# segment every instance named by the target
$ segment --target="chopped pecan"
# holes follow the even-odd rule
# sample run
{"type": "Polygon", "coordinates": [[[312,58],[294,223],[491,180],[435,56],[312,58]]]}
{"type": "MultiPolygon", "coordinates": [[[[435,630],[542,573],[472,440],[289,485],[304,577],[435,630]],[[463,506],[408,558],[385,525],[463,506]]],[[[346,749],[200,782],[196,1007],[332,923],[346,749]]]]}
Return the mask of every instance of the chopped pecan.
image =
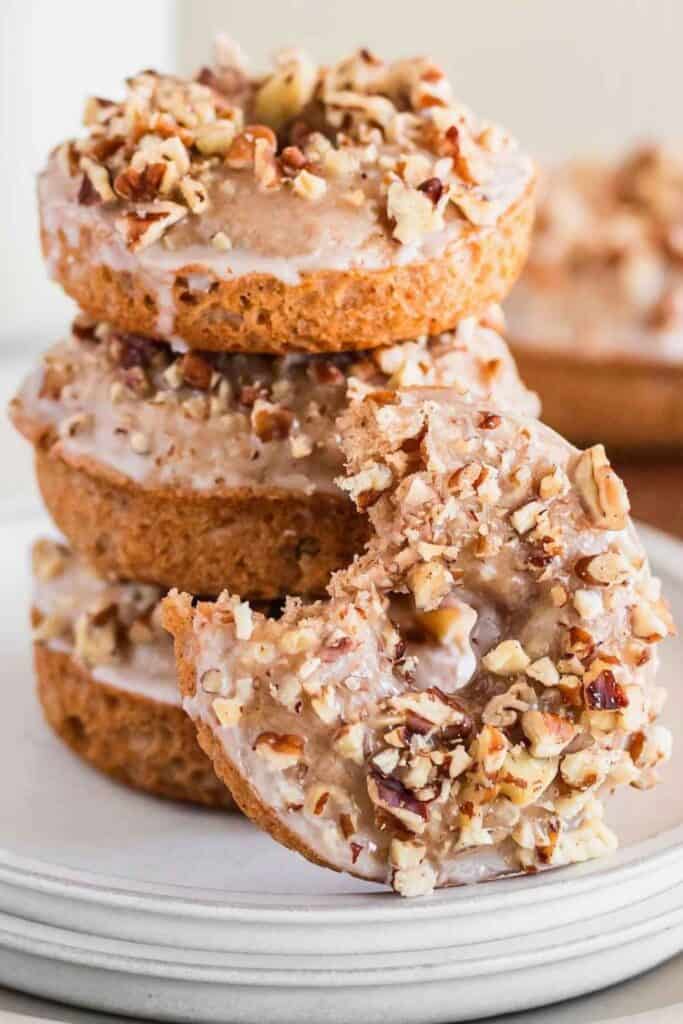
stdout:
{"type": "Polygon", "coordinates": [[[116,228],[124,238],[129,249],[136,251],[147,247],[160,239],[168,229],[188,214],[187,207],[171,202],[161,202],[146,210],[140,209],[131,211],[118,218],[115,222],[116,228]]]}
{"type": "Polygon", "coordinates": [[[616,680],[612,670],[604,669],[585,686],[586,704],[592,710],[602,710],[611,711],[626,707],[628,703],[628,699],[623,688],[616,680]]]}
{"type": "Polygon", "coordinates": [[[329,385],[340,386],[344,384],[346,380],[344,373],[329,359],[324,358],[312,360],[308,365],[307,372],[310,378],[316,383],[323,385],[329,385]]]}
{"type": "Polygon", "coordinates": [[[347,636],[342,636],[320,648],[319,656],[322,662],[327,663],[333,662],[347,653],[353,648],[353,641],[351,637],[347,636]]]}
{"type": "Polygon", "coordinates": [[[132,202],[152,201],[159,193],[161,184],[166,172],[166,163],[148,163],[140,171],[131,166],[120,172],[114,180],[114,191],[122,198],[132,202]]]}
{"type": "Polygon", "coordinates": [[[251,415],[251,425],[254,432],[261,441],[267,442],[284,439],[288,437],[295,416],[289,409],[259,399],[254,404],[251,415]]]}
{"type": "Polygon", "coordinates": [[[398,779],[384,777],[378,772],[372,771],[368,777],[368,790],[372,800],[384,809],[397,818],[413,832],[422,831],[429,815],[428,805],[422,801],[418,800],[398,779]]]}
{"type": "Polygon", "coordinates": [[[418,185],[418,190],[424,193],[432,202],[435,206],[439,201],[443,195],[444,187],[443,182],[437,177],[432,177],[424,181],[418,185]]]}
{"type": "Polygon", "coordinates": [[[625,528],[630,507],[627,494],[623,483],[611,467],[603,445],[596,445],[582,453],[575,467],[575,481],[581,497],[594,525],[601,529],[610,530],[621,530],[625,528]]]}
{"type": "Polygon", "coordinates": [[[488,411],[483,411],[479,414],[478,425],[480,429],[491,430],[498,428],[502,421],[500,416],[498,414],[488,411]]]}
{"type": "Polygon", "coordinates": [[[254,744],[254,750],[262,757],[274,766],[282,770],[298,763],[303,756],[305,742],[302,737],[291,734],[278,734],[271,732],[264,732],[257,737],[254,744]]]}
{"type": "Polygon", "coordinates": [[[154,342],[139,336],[131,334],[113,334],[109,340],[107,353],[113,362],[125,370],[135,367],[149,368],[151,364],[155,346],[154,342]]]}
{"type": "Polygon", "coordinates": [[[72,323],[71,330],[72,335],[82,341],[97,341],[96,329],[97,325],[95,321],[92,321],[83,314],[79,314],[72,323]]]}
{"type": "Polygon", "coordinates": [[[277,150],[277,139],[273,130],[265,125],[247,125],[244,130],[236,136],[227,152],[225,159],[228,166],[234,169],[246,169],[252,167],[254,163],[255,141],[259,139],[266,143],[269,149],[274,154],[277,150]]]}
{"type": "Polygon", "coordinates": [[[196,352],[187,352],[182,358],[180,365],[183,378],[186,383],[190,386],[205,391],[210,388],[213,372],[213,368],[208,360],[203,356],[196,352]]]}
{"type": "Polygon", "coordinates": [[[111,186],[108,171],[106,167],[84,156],[81,161],[81,166],[84,172],[84,176],[78,194],[78,202],[82,205],[93,205],[103,202],[108,202],[116,198],[111,186]]]}
{"type": "Polygon", "coordinates": [[[308,162],[306,157],[302,150],[297,146],[286,146],[282,151],[279,157],[280,165],[282,170],[286,175],[293,176],[307,167],[308,162]]]}
{"type": "Polygon", "coordinates": [[[48,362],[44,367],[39,392],[40,399],[46,398],[56,402],[60,399],[63,388],[69,384],[73,379],[74,369],[69,364],[48,362]]]}

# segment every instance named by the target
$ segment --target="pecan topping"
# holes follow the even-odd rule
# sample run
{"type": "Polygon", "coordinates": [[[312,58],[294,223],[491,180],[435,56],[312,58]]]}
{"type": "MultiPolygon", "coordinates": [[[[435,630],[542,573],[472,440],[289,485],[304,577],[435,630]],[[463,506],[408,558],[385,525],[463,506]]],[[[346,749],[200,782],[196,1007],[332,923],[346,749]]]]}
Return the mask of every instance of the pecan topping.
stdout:
{"type": "Polygon", "coordinates": [[[162,181],[166,172],[166,164],[162,163],[146,164],[140,172],[131,166],[118,174],[114,181],[114,191],[122,198],[136,202],[152,200],[158,195],[162,181]]]}
{"type": "Polygon", "coordinates": [[[423,192],[431,200],[434,205],[438,203],[444,191],[444,187],[442,181],[436,177],[432,177],[422,182],[418,187],[419,191],[423,192]]]}
{"type": "Polygon", "coordinates": [[[257,437],[264,442],[283,439],[288,436],[295,416],[290,410],[283,407],[274,405],[259,399],[254,405],[251,416],[252,427],[257,437]]]}
{"type": "Polygon", "coordinates": [[[425,820],[428,818],[428,808],[425,803],[415,798],[413,794],[397,779],[383,776],[377,772],[372,772],[369,780],[376,786],[379,801],[387,808],[391,810],[406,810],[425,820]]]}
{"type": "Polygon", "coordinates": [[[206,391],[210,388],[213,372],[213,368],[206,358],[195,352],[188,352],[183,356],[181,366],[181,372],[186,383],[191,386],[206,391]]]}
{"type": "Polygon", "coordinates": [[[101,198],[95,188],[89,176],[84,173],[78,193],[78,200],[79,204],[87,206],[95,205],[101,202],[101,198]]]}
{"type": "Polygon", "coordinates": [[[622,687],[616,680],[612,671],[605,669],[586,686],[586,703],[593,710],[605,710],[609,711],[627,707],[628,699],[622,687]]]}
{"type": "Polygon", "coordinates": [[[501,419],[499,415],[491,412],[481,412],[479,418],[478,424],[481,429],[490,430],[496,429],[501,423],[501,419]]]}

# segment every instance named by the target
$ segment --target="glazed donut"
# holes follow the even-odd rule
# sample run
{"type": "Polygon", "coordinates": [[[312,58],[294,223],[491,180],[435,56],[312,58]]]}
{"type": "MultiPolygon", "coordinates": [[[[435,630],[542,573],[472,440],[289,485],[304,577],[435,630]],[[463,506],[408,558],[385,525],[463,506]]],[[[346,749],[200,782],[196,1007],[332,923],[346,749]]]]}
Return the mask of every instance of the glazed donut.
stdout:
{"type": "Polygon", "coordinates": [[[217,807],[234,807],[228,791],[216,778],[209,762],[197,743],[194,729],[182,710],[175,679],[172,644],[158,622],[158,604],[163,594],[158,588],[134,584],[109,584],[96,577],[61,543],[42,538],[33,545],[34,593],[32,615],[34,627],[34,657],[38,695],[46,720],[56,734],[83,759],[112,778],[155,795],[217,807]]]}
{"type": "Polygon", "coordinates": [[[510,138],[494,125],[482,123],[453,99],[444,73],[429,59],[415,59],[386,64],[365,50],[329,68],[316,68],[304,54],[289,50],[266,78],[250,78],[224,47],[216,65],[187,80],[146,71],[129,79],[123,102],[90,98],[85,109],[86,138],[64,143],[51,155],[38,183],[42,245],[50,272],[85,312],[122,330],[153,337],[178,337],[197,349],[280,353],[293,350],[328,351],[362,349],[446,330],[506,295],[526,257],[533,213],[533,166],[510,138]]]}
{"type": "Polygon", "coordinates": [[[349,394],[421,383],[447,385],[458,394],[472,393],[484,400],[538,414],[537,398],[522,386],[507,347],[493,326],[500,328],[499,310],[491,309],[482,324],[464,320],[456,332],[360,354],[274,357],[223,353],[175,353],[168,344],[116,333],[109,326],[77,322],[72,337],[50,349],[11,405],[14,422],[36,447],[36,469],[44,500],[60,530],[101,576],[180,587],[203,595],[217,595],[226,586],[252,598],[272,598],[289,593],[323,593],[332,571],[349,563],[367,539],[367,521],[333,482],[344,464],[335,436],[335,421],[349,394]]]}
{"type": "Polygon", "coordinates": [[[542,423],[453,399],[443,390],[417,389],[392,395],[371,394],[343,414],[339,429],[349,469],[342,484],[368,513],[373,532],[366,553],[332,578],[327,602],[289,601],[280,620],[268,622],[235,595],[193,607],[189,596],[171,593],[164,602],[164,623],[174,636],[183,705],[197,726],[198,739],[243,810],[281,842],[321,865],[392,885],[404,897],[425,894],[434,888],[587,859],[613,850],[617,839],[602,820],[601,794],[621,783],[647,788],[670,749],[670,734],[654,722],[664,699],[656,680],[655,644],[672,629],[669,613],[628,516],[628,499],[601,446],[580,453],[542,423]],[[389,597],[401,594],[425,631],[449,660],[436,668],[393,611],[389,597]]]}
{"type": "Polygon", "coordinates": [[[619,163],[568,164],[550,173],[545,183],[528,268],[507,303],[510,340],[524,379],[541,394],[547,423],[579,444],[591,443],[599,438],[618,450],[683,447],[683,154],[652,147],[629,152],[619,163]]]}

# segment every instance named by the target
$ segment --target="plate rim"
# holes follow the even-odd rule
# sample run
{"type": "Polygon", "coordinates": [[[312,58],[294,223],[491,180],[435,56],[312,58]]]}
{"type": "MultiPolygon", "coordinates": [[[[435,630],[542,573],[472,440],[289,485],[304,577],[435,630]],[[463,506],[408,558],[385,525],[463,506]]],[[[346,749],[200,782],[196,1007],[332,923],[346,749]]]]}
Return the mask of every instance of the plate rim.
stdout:
{"type": "Polygon", "coordinates": [[[645,898],[631,906],[614,909],[593,919],[591,930],[585,935],[577,934],[584,924],[580,921],[535,932],[531,943],[513,945],[494,936],[479,944],[473,956],[461,957],[462,946],[454,944],[431,949],[376,951],[377,962],[368,963],[365,954],[329,951],[315,963],[306,951],[240,954],[243,962],[230,960],[233,953],[201,948],[188,951],[203,957],[195,960],[181,957],[189,948],[114,938],[0,914],[0,947],[47,956],[51,960],[107,969],[113,973],[131,973],[148,977],[219,981],[265,987],[274,983],[297,988],[305,977],[306,986],[330,986],[330,978],[336,979],[336,988],[346,984],[381,985],[389,974],[397,981],[446,980],[472,978],[488,972],[503,975],[510,971],[549,965],[618,948],[674,928],[683,931],[683,881],[675,888],[673,901],[664,905],[670,894],[663,892],[653,908],[653,899],[645,898]],[[437,963],[429,959],[432,952],[442,954],[437,963]],[[416,959],[406,963],[405,956],[414,954],[416,959]]]}

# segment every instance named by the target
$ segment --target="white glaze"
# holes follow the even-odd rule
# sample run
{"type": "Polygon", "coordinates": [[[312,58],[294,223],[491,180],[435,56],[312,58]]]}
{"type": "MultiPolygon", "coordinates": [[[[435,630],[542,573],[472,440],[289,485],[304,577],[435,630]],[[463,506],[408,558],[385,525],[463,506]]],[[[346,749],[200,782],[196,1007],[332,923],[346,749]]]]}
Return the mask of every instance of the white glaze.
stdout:
{"type": "Polygon", "coordinates": [[[377,352],[350,357],[331,357],[322,361],[306,356],[274,357],[227,355],[216,357],[231,391],[223,414],[197,419],[184,412],[184,400],[206,400],[206,393],[189,387],[172,391],[159,369],[152,372],[152,389],[163,388],[168,401],[163,405],[127,392],[114,403],[111,390],[126,374],[108,358],[105,341],[98,344],[73,338],[55,345],[44,357],[43,365],[27,378],[17,397],[18,425],[26,432],[51,430],[55,435],[54,452],[72,460],[91,459],[147,487],[180,486],[199,492],[221,487],[281,488],[293,492],[339,494],[334,482],[343,466],[335,435],[335,420],[347,402],[346,390],[422,383],[447,386],[457,395],[469,394],[498,406],[525,409],[531,416],[538,413],[538,399],[521,384],[504,341],[497,333],[468,319],[454,332],[429,341],[407,342],[377,352]],[[279,394],[279,387],[286,389],[280,403],[294,414],[290,437],[262,441],[252,430],[250,411],[237,401],[241,384],[259,383],[279,394]],[[72,379],[55,399],[44,386],[51,367],[69,366],[72,379]],[[137,431],[149,439],[149,453],[141,455],[132,450],[130,438],[137,431]],[[295,454],[291,439],[304,434],[311,444],[310,454],[295,454]],[[75,414],[87,417],[87,425],[72,432],[64,428],[75,414]],[[335,376],[332,382],[316,379],[315,369],[330,367],[335,376]]]}
{"type": "MultiPolygon", "coordinates": [[[[128,599],[136,588],[136,584],[113,584],[99,578],[80,560],[69,553],[64,571],[53,579],[42,581],[34,576],[33,605],[43,616],[59,614],[67,624],[63,635],[46,641],[48,648],[77,658],[72,631],[76,620],[95,601],[105,598],[113,600],[128,599]]],[[[166,634],[156,631],[152,642],[143,644],[130,644],[113,663],[84,666],[90,676],[98,682],[167,705],[180,706],[180,697],[176,683],[172,641],[166,634]]],[[[150,591],[149,587],[140,586],[139,590],[150,591]]]]}
{"type": "MultiPolygon", "coordinates": [[[[462,260],[461,242],[467,223],[453,211],[444,228],[405,246],[391,239],[376,217],[373,201],[357,211],[331,199],[324,209],[293,196],[263,197],[254,186],[242,190],[253,220],[267,221],[253,248],[233,237],[231,249],[217,252],[208,241],[214,230],[225,225],[213,215],[204,225],[198,220],[191,231],[183,221],[162,240],[133,254],[113,224],[120,211],[103,206],[80,206],[76,197],[79,178],[67,178],[53,157],[39,179],[38,190],[42,225],[54,248],[59,249],[58,236],[62,232],[70,248],[82,248],[83,274],[93,265],[103,265],[115,271],[131,273],[154,298],[157,309],[157,334],[167,338],[174,335],[175,307],[172,290],[178,275],[224,281],[252,274],[270,275],[288,286],[298,286],[305,275],[318,271],[379,270],[437,259],[462,260]],[[292,232],[282,228],[278,236],[274,226],[284,219],[285,224],[302,220],[311,225],[310,233],[299,228],[299,250],[288,251],[292,232]],[[182,243],[173,241],[178,232],[182,243]]],[[[516,149],[506,149],[492,156],[494,168],[490,181],[474,190],[489,202],[492,217],[499,217],[519,199],[532,178],[532,163],[516,149]]],[[[482,239],[496,230],[495,224],[476,229],[482,239]]],[[[51,253],[49,269],[54,275],[56,255],[51,253]]],[[[230,222],[224,227],[232,236],[236,226],[230,222]]]]}

